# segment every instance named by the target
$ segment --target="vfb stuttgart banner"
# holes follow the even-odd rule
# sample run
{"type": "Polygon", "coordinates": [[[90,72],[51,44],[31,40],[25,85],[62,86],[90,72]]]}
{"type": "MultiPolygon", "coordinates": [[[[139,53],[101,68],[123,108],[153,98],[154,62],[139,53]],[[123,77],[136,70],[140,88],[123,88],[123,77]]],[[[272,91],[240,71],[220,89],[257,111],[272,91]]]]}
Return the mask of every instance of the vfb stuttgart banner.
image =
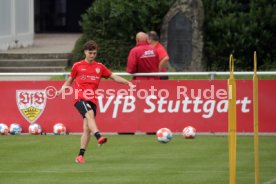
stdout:
{"type": "MultiPolygon", "coordinates": [[[[228,128],[228,105],[227,80],[187,80],[147,81],[132,81],[137,86],[133,89],[129,89],[126,85],[118,84],[112,81],[105,80],[100,83],[99,89],[95,92],[89,90],[82,92],[89,97],[93,97],[97,96],[98,101],[97,108],[97,115],[96,119],[99,129],[104,132],[155,132],[160,128],[165,127],[169,128],[174,132],[181,132],[183,128],[190,125],[195,127],[198,132],[214,133],[221,132],[227,132],[228,128]]],[[[55,91],[60,88],[64,81],[2,81],[0,84],[1,103],[0,110],[1,114],[0,118],[0,122],[8,124],[15,123],[19,123],[23,128],[23,132],[27,132],[30,123],[37,123],[41,125],[44,132],[52,132],[54,123],[64,123],[69,132],[82,132],[82,117],[74,107],[75,98],[78,93],[73,87],[67,89],[64,93],[55,98],[55,91]]],[[[276,101],[276,80],[259,80],[259,128],[260,132],[276,132],[276,113],[271,102],[276,101]]],[[[253,93],[251,80],[237,80],[237,126],[238,132],[253,132],[253,93]]]]}

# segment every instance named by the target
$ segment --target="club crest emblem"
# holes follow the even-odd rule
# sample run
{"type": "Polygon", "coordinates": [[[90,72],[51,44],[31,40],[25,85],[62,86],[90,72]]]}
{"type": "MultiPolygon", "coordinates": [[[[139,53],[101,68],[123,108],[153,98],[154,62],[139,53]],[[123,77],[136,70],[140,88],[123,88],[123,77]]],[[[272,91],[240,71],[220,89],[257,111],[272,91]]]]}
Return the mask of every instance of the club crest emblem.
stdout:
{"type": "Polygon", "coordinates": [[[46,105],[47,96],[46,95],[46,91],[44,90],[16,90],[16,99],[18,108],[23,117],[30,123],[32,123],[40,117],[44,110],[46,105]]]}
{"type": "Polygon", "coordinates": [[[100,68],[96,68],[97,75],[98,74],[100,73],[100,68]]]}

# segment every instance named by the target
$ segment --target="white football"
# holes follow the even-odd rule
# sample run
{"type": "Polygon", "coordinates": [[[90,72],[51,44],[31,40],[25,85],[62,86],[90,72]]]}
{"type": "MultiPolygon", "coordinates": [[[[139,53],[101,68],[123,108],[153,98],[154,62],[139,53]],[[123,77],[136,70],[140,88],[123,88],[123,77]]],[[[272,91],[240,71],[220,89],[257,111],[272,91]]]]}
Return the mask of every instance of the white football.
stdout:
{"type": "Polygon", "coordinates": [[[183,137],[187,139],[191,139],[195,138],[196,134],[196,129],[195,128],[191,126],[188,126],[184,128],[183,131],[183,137]]]}
{"type": "Polygon", "coordinates": [[[7,135],[9,131],[9,129],[7,125],[3,123],[0,123],[0,135],[7,135]]]}
{"type": "Polygon", "coordinates": [[[156,134],[157,138],[158,141],[162,143],[166,143],[170,142],[173,136],[173,135],[170,129],[166,128],[162,128],[158,130],[156,134]]]}
{"type": "Polygon", "coordinates": [[[22,130],[22,127],[17,123],[13,123],[10,125],[9,132],[10,130],[10,134],[14,135],[21,134],[22,130]]]}
{"type": "Polygon", "coordinates": [[[53,128],[53,133],[56,135],[65,135],[66,133],[66,129],[65,125],[61,123],[58,123],[54,125],[53,128]]]}
{"type": "Polygon", "coordinates": [[[34,135],[38,135],[42,133],[42,128],[39,124],[33,123],[29,126],[29,134],[34,135]]]}

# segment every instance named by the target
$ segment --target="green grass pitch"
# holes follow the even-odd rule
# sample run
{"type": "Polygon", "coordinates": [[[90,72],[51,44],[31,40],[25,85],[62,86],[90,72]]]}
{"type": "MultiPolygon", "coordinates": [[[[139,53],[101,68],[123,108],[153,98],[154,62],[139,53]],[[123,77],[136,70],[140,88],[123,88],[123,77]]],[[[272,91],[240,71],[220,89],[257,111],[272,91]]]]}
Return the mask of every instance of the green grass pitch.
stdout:
{"type": "MultiPolygon", "coordinates": [[[[229,183],[228,142],[227,136],[199,136],[192,140],[187,140],[179,135],[175,135],[170,143],[164,144],[157,142],[154,135],[106,135],[109,139],[108,143],[101,147],[97,147],[94,137],[90,143],[85,156],[86,160],[86,164],[76,164],[74,160],[79,148],[80,136],[75,135],[63,136],[27,136],[21,135],[17,136],[0,136],[0,184],[47,184],[51,183],[62,184],[80,184],[84,183],[107,184],[165,184],[169,183],[176,184],[224,184],[229,183]]],[[[244,184],[250,184],[254,183],[254,163],[253,140],[253,136],[237,136],[237,183],[244,184]]],[[[262,184],[269,184],[276,183],[276,136],[260,136],[259,142],[260,146],[260,176],[262,184]]]]}

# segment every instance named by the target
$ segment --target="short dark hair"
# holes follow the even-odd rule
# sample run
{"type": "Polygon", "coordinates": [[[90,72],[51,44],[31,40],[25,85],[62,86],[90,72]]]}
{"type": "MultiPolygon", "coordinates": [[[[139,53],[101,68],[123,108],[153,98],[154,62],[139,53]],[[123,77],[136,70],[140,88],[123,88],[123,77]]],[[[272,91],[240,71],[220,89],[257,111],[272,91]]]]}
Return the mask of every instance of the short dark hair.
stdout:
{"type": "Polygon", "coordinates": [[[96,42],[92,40],[88,41],[84,44],[84,45],[83,49],[86,50],[97,50],[98,48],[98,46],[96,42]]]}
{"type": "Polygon", "coordinates": [[[157,33],[158,32],[153,31],[149,31],[147,34],[149,38],[155,41],[159,41],[159,37],[157,33]]]}

